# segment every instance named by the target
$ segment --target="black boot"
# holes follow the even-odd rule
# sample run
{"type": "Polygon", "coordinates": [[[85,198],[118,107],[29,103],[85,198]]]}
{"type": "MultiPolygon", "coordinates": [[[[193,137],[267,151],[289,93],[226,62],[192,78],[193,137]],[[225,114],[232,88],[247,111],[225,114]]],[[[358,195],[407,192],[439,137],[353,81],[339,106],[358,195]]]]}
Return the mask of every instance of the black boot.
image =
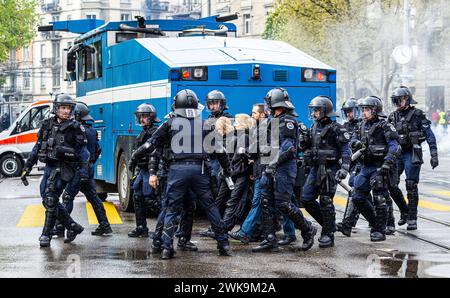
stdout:
{"type": "Polygon", "coordinates": [[[418,220],[414,219],[409,220],[408,218],[407,223],[407,230],[417,230],[417,221],[418,220]]]}
{"type": "Polygon", "coordinates": [[[283,240],[278,241],[278,245],[282,246],[286,246],[296,241],[297,239],[295,235],[285,235],[283,240]]]}
{"type": "Polygon", "coordinates": [[[279,250],[278,241],[277,243],[277,239],[273,234],[271,235],[270,235],[257,246],[253,248],[252,247],[252,252],[262,252],[267,251],[278,252],[279,250]]]}
{"type": "Polygon", "coordinates": [[[189,241],[184,237],[180,237],[177,244],[177,248],[180,250],[185,251],[198,251],[198,247],[193,243],[190,241],[189,241]]]}
{"type": "Polygon", "coordinates": [[[171,250],[169,249],[163,249],[161,253],[161,259],[168,260],[168,259],[172,259],[174,257],[175,253],[175,252],[172,248],[171,250]]]}
{"type": "Polygon", "coordinates": [[[320,238],[318,240],[319,244],[319,248],[329,248],[334,246],[334,234],[332,233],[330,234],[321,234],[320,238]]]}
{"type": "Polygon", "coordinates": [[[152,253],[156,254],[157,253],[161,253],[162,249],[161,244],[162,246],[162,244],[161,240],[155,239],[153,239],[151,247],[152,251],[152,253]]]}
{"type": "Polygon", "coordinates": [[[406,184],[408,203],[408,209],[407,226],[407,230],[417,230],[417,213],[419,197],[417,183],[412,180],[406,180],[406,184]]]}
{"type": "Polygon", "coordinates": [[[50,247],[50,243],[52,238],[51,236],[43,235],[41,235],[39,239],[40,247],[50,247]]]}
{"type": "Polygon", "coordinates": [[[113,232],[111,227],[108,223],[108,225],[99,225],[95,230],[91,232],[91,235],[98,236],[106,235],[111,234],[113,232]]]}
{"type": "Polygon", "coordinates": [[[84,229],[82,226],[74,222],[70,225],[70,229],[68,229],[66,234],[66,238],[64,241],[64,243],[69,243],[75,240],[76,236],[82,233],[84,229]]]}
{"type": "Polygon", "coordinates": [[[387,235],[391,235],[395,234],[395,218],[393,212],[393,202],[391,198],[389,197],[387,201],[387,217],[388,215],[386,226],[385,234],[387,235]]]}
{"type": "Polygon", "coordinates": [[[59,223],[57,223],[51,232],[51,233],[52,236],[56,236],[58,238],[64,238],[65,234],[65,229],[63,225],[59,223]]]}
{"type": "Polygon", "coordinates": [[[138,237],[145,238],[149,237],[149,232],[147,227],[139,226],[137,228],[128,233],[128,237],[136,238],[138,237]]]}
{"type": "Polygon", "coordinates": [[[313,225],[311,223],[309,231],[305,233],[302,232],[303,243],[301,247],[301,250],[304,251],[311,249],[314,244],[314,236],[315,236],[317,232],[317,228],[313,225]]]}
{"type": "Polygon", "coordinates": [[[372,242],[374,242],[385,241],[386,239],[386,238],[385,234],[382,233],[378,231],[374,230],[373,230],[370,235],[370,238],[372,242]]]}
{"type": "Polygon", "coordinates": [[[402,226],[406,224],[407,222],[408,214],[406,213],[402,213],[400,219],[397,224],[400,226],[402,226]]]}
{"type": "Polygon", "coordinates": [[[347,224],[348,223],[339,223],[335,226],[337,227],[337,231],[341,232],[344,235],[351,238],[352,226],[347,224]]]}
{"type": "Polygon", "coordinates": [[[323,220],[322,229],[321,235],[318,241],[319,243],[319,248],[328,248],[334,246],[334,242],[335,222],[335,211],[333,203],[331,197],[322,195],[320,198],[320,208],[323,220]]]}
{"type": "Polygon", "coordinates": [[[229,232],[228,235],[232,238],[236,240],[238,240],[245,244],[248,244],[250,242],[249,238],[243,235],[242,235],[238,232],[229,232]]]}
{"type": "Polygon", "coordinates": [[[215,238],[215,233],[213,232],[211,227],[209,227],[209,228],[205,230],[200,232],[200,236],[205,237],[215,238]]]}
{"type": "Polygon", "coordinates": [[[232,256],[232,254],[230,246],[228,243],[223,243],[225,244],[218,244],[219,255],[222,256],[232,256]]]}

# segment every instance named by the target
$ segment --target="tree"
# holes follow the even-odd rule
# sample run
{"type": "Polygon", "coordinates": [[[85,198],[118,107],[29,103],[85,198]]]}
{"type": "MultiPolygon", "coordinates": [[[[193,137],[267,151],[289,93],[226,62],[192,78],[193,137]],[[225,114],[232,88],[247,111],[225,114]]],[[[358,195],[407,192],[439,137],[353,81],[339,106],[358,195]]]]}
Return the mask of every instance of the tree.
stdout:
{"type": "Polygon", "coordinates": [[[32,40],[35,35],[37,20],[38,16],[36,10],[37,3],[36,0],[0,0],[0,62],[3,62],[8,59],[9,51],[13,49],[17,49],[25,46],[32,40]]]}
{"type": "Polygon", "coordinates": [[[362,96],[360,86],[369,86],[371,93],[387,98],[388,93],[398,66],[392,61],[391,54],[394,47],[401,43],[402,31],[402,0],[279,0],[276,5],[275,11],[268,17],[263,38],[280,39],[292,44],[304,51],[335,67],[338,72],[338,87],[344,91],[343,97],[362,96]],[[379,78],[374,81],[373,76],[379,78]]]}

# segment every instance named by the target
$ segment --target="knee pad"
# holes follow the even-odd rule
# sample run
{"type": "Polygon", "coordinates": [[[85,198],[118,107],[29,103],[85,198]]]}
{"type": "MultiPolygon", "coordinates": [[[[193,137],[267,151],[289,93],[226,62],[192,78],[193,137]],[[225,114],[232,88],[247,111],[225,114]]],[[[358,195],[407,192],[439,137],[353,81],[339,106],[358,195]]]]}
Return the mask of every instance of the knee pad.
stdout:
{"type": "Polygon", "coordinates": [[[386,199],[383,194],[379,193],[373,195],[374,205],[377,207],[381,207],[386,206],[386,199]]]}
{"type": "Polygon", "coordinates": [[[58,198],[57,198],[53,196],[46,196],[44,203],[44,206],[48,209],[52,209],[57,207],[58,202],[58,198]]]}
{"type": "Polygon", "coordinates": [[[62,196],[62,200],[65,205],[66,205],[73,201],[75,199],[73,198],[65,191],[64,191],[62,196]]]}
{"type": "Polygon", "coordinates": [[[329,196],[320,196],[319,203],[320,201],[320,205],[323,209],[323,207],[331,207],[333,204],[332,198],[329,196]]]}
{"type": "Polygon", "coordinates": [[[261,198],[261,204],[263,208],[268,208],[269,204],[269,200],[267,198],[263,198],[262,200],[261,198]]]}
{"type": "Polygon", "coordinates": [[[418,183],[416,181],[412,180],[406,180],[406,186],[407,192],[412,192],[416,191],[417,193],[418,189],[418,183]]]}
{"type": "Polygon", "coordinates": [[[282,201],[284,202],[280,202],[276,204],[276,208],[284,214],[288,214],[289,213],[291,208],[290,203],[291,202],[282,201]]]}

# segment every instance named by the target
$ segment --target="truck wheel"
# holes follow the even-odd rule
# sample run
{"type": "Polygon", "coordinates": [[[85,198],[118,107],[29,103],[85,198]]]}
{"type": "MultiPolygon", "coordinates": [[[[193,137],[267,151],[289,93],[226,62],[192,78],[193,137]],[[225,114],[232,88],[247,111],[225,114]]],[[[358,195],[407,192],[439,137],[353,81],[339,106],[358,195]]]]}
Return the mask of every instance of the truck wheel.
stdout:
{"type": "Polygon", "coordinates": [[[16,177],[20,176],[23,168],[23,166],[21,158],[13,154],[7,154],[0,158],[0,173],[5,177],[16,177]]]}
{"type": "Polygon", "coordinates": [[[127,162],[125,154],[121,154],[118,165],[118,183],[117,183],[120,202],[121,210],[125,212],[132,212],[134,208],[132,197],[132,192],[130,182],[130,178],[128,172],[127,162]]]}
{"type": "Polygon", "coordinates": [[[108,193],[98,193],[98,196],[103,202],[106,201],[107,197],[108,197],[108,193]]]}

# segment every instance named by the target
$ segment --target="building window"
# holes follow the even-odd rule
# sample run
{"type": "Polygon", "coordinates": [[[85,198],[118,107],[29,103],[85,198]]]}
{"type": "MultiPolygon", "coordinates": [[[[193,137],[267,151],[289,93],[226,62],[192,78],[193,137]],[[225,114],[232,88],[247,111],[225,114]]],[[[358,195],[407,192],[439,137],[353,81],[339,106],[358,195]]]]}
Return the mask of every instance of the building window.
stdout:
{"type": "Polygon", "coordinates": [[[60,43],[58,42],[53,42],[52,44],[53,60],[55,60],[51,62],[55,63],[58,63],[60,58],[60,43]]]}
{"type": "Polygon", "coordinates": [[[121,16],[121,21],[129,21],[130,19],[130,14],[128,13],[122,13],[121,16]]]}
{"type": "Polygon", "coordinates": [[[42,89],[46,89],[45,73],[43,72],[41,72],[40,75],[40,88],[42,89]]]}
{"type": "Polygon", "coordinates": [[[30,60],[30,56],[29,47],[27,46],[23,48],[23,53],[24,61],[28,61],[30,60]]]}
{"type": "Polygon", "coordinates": [[[97,19],[97,14],[95,13],[87,13],[86,16],[87,19],[97,19]]]}
{"type": "Polygon", "coordinates": [[[44,59],[45,57],[45,44],[41,44],[40,53],[41,59],[44,59]]]}
{"type": "Polygon", "coordinates": [[[58,69],[59,70],[54,70],[53,73],[52,78],[53,88],[57,88],[60,87],[60,70],[58,69]]]}
{"type": "Polygon", "coordinates": [[[24,89],[29,90],[31,86],[30,83],[30,77],[31,77],[29,72],[24,72],[23,75],[23,85],[24,89]]]}
{"type": "Polygon", "coordinates": [[[245,14],[243,15],[244,23],[244,34],[246,35],[251,34],[251,15],[249,14],[245,14]]]}

